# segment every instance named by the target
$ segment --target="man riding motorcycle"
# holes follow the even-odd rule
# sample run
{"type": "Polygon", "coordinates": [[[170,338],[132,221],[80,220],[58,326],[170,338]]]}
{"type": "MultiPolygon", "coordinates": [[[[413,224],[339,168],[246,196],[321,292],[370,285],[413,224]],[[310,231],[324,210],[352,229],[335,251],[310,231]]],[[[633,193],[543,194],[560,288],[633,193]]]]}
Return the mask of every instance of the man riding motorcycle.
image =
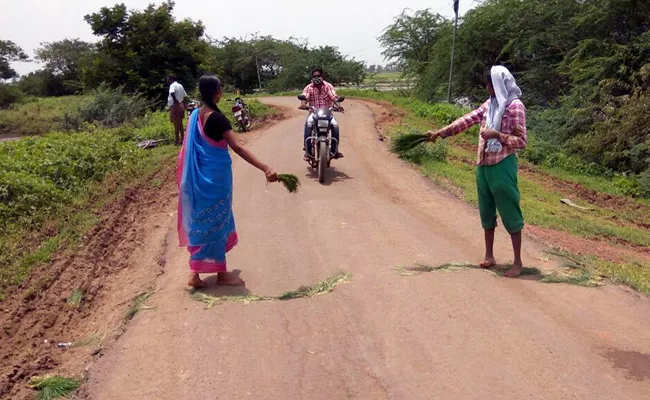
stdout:
{"type": "MultiPolygon", "coordinates": [[[[338,99],[334,86],[322,79],[323,72],[321,68],[317,68],[312,71],[312,82],[304,88],[303,93],[307,100],[308,104],[310,104],[315,108],[331,108],[338,99]]],[[[305,124],[303,143],[306,143],[306,149],[305,158],[313,158],[312,143],[307,140],[311,135],[311,131],[314,121],[314,116],[311,112],[305,124]]],[[[339,128],[338,123],[333,116],[331,121],[332,131],[332,137],[337,140],[332,140],[332,146],[331,150],[335,159],[343,157],[342,153],[338,152],[339,136],[339,128]]]]}

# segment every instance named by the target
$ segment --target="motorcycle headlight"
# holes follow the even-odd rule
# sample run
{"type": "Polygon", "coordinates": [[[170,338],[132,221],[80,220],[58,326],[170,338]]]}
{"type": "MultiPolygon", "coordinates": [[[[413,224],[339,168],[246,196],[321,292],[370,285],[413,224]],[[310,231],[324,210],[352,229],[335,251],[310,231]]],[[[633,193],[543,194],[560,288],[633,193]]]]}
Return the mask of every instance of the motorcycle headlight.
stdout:
{"type": "Polygon", "coordinates": [[[318,120],[318,127],[321,128],[327,128],[329,125],[329,121],[325,120],[318,120]]]}

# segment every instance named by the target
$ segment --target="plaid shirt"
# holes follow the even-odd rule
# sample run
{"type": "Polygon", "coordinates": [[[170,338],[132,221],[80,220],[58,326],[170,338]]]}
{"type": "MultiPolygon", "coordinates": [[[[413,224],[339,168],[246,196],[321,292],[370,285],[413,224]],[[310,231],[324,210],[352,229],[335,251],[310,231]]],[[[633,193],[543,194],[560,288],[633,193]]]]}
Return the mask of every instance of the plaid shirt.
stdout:
{"type": "MultiPolygon", "coordinates": [[[[477,157],[477,165],[493,165],[497,164],[510,155],[515,154],[521,149],[525,148],[527,144],[526,113],[524,104],[519,100],[515,100],[507,107],[502,120],[501,129],[501,133],[498,139],[504,148],[499,153],[485,153],[486,142],[479,134],[477,157]]],[[[453,136],[465,131],[475,125],[481,123],[481,128],[485,128],[489,105],[491,100],[488,100],[477,109],[466,115],[460,118],[442,130],[442,137],[448,137],[453,136]]]]}
{"type": "Polygon", "coordinates": [[[307,97],[308,101],[313,107],[318,108],[331,108],[338,98],[338,97],[334,88],[330,83],[324,81],[320,88],[312,83],[306,87],[303,91],[303,95],[307,97]]]}

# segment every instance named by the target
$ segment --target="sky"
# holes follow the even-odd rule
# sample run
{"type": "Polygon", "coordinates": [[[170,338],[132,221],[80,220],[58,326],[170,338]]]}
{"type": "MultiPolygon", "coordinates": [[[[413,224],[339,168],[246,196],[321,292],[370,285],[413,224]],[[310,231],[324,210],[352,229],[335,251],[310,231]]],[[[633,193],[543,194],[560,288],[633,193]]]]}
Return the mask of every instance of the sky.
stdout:
{"type": "MultiPolygon", "coordinates": [[[[428,8],[448,17],[453,17],[453,0],[330,0],[326,1],[274,0],[192,0],[176,0],[174,15],[179,19],[201,20],[206,28],[206,34],[213,38],[240,37],[256,33],[282,39],[293,37],[308,39],[310,45],[330,45],[338,47],[342,53],[370,64],[385,64],[377,38],[388,25],[405,9],[419,10],[428,8]]],[[[88,41],[98,40],[82,17],[105,6],[112,6],[117,3],[125,3],[129,9],[142,9],[152,2],[160,4],[161,0],[0,0],[0,39],[13,41],[20,46],[31,56],[41,43],[76,38],[88,41]]],[[[14,68],[21,74],[26,74],[41,67],[36,63],[15,63],[14,68]]],[[[460,12],[461,16],[475,4],[476,0],[460,0],[460,12]]]]}

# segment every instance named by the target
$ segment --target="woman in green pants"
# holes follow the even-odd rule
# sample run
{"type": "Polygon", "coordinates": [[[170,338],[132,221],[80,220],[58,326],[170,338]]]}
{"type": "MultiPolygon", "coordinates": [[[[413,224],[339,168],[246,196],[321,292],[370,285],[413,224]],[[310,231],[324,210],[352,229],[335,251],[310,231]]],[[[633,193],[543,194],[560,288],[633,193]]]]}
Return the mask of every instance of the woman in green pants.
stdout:
{"type": "Polygon", "coordinates": [[[520,195],[517,184],[518,161],[516,153],[527,145],[526,114],[525,106],[520,99],[521,92],[510,72],[504,66],[494,66],[486,74],[487,90],[491,97],[476,110],[460,118],[446,127],[434,132],[427,132],[431,141],[456,135],[479,123],[481,127],[478,144],[476,178],[481,222],[485,233],[485,242],[486,248],[485,259],[481,267],[490,268],[496,265],[493,250],[494,234],[497,223],[497,209],[505,228],[511,236],[514,254],[513,266],[505,275],[509,277],[518,277],[522,272],[521,249],[521,234],[524,224],[520,204],[520,195]]]}

